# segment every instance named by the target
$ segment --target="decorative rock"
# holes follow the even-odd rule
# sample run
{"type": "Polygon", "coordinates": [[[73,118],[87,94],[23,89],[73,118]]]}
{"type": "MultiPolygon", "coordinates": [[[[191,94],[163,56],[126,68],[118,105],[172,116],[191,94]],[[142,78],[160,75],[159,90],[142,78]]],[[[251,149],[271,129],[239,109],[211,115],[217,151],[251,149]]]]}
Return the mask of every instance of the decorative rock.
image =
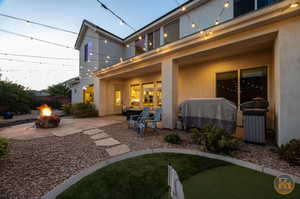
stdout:
{"type": "Polygon", "coordinates": [[[121,145],[120,145],[106,149],[106,152],[111,156],[115,156],[126,153],[130,152],[130,150],[128,146],[128,145],[123,144],[121,145]]]}
{"type": "Polygon", "coordinates": [[[98,129],[92,129],[84,131],[84,133],[82,134],[89,135],[94,135],[99,133],[103,133],[105,131],[98,129]]]}
{"type": "Polygon", "coordinates": [[[105,133],[102,133],[98,134],[91,136],[91,139],[97,140],[109,137],[109,135],[105,133]]]}
{"type": "Polygon", "coordinates": [[[116,145],[121,143],[119,141],[112,138],[106,138],[108,139],[104,139],[95,141],[96,146],[111,146],[116,145]]]}

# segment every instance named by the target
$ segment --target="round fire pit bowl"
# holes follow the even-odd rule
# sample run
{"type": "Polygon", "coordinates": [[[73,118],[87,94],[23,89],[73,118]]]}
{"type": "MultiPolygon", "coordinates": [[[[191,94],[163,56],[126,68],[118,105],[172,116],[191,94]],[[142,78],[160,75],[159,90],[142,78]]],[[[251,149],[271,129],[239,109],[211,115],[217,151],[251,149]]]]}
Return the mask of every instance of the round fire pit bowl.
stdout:
{"type": "Polygon", "coordinates": [[[36,128],[53,128],[58,127],[58,126],[60,123],[60,117],[57,115],[54,114],[50,116],[41,116],[40,119],[36,120],[35,122],[36,128]]]}

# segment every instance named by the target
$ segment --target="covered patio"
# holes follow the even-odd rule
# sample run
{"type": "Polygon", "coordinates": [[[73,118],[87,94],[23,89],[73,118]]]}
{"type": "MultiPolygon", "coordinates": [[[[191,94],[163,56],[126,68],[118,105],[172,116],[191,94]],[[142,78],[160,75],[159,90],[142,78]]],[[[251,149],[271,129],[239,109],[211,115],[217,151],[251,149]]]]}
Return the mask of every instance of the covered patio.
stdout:
{"type": "MultiPolygon", "coordinates": [[[[96,105],[100,111],[100,116],[122,113],[122,108],[126,107],[130,107],[134,109],[140,109],[150,106],[153,110],[161,106],[163,110],[162,123],[163,128],[171,129],[176,128],[176,122],[178,119],[178,110],[179,104],[186,100],[193,98],[211,98],[222,97],[228,99],[238,107],[242,103],[257,97],[265,98],[269,103],[269,110],[267,116],[268,129],[274,131],[275,108],[274,85],[274,44],[276,37],[276,33],[267,34],[226,43],[222,42],[215,47],[206,48],[197,51],[189,49],[188,51],[178,52],[172,56],[160,57],[139,62],[139,58],[134,59],[125,67],[116,67],[98,74],[95,83],[99,96],[95,95],[95,101],[96,105]]],[[[235,134],[239,137],[243,137],[242,118],[242,112],[238,109],[237,125],[238,127],[235,134]]]]}

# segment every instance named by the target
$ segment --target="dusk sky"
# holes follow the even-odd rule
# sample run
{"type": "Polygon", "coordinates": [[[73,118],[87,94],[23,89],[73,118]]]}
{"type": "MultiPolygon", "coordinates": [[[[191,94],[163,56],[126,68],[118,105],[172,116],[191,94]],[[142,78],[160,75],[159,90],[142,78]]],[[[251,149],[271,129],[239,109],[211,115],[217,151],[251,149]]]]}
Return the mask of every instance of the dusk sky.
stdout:
{"type": "MultiPolygon", "coordinates": [[[[58,83],[77,76],[79,71],[78,51],[61,47],[59,47],[8,34],[0,31],[0,53],[23,54],[28,55],[67,58],[75,59],[70,61],[66,61],[47,59],[9,56],[0,54],[0,73],[2,73],[2,80],[6,79],[36,90],[44,89],[53,84],[58,83]],[[42,64],[2,60],[3,58],[39,62],[43,62],[42,64]],[[64,64],[69,66],[61,66],[64,64]]],[[[86,19],[107,30],[119,36],[124,37],[133,32],[126,25],[120,25],[118,20],[100,6],[96,0],[0,0],[0,13],[30,20],[36,22],[58,27],[72,31],[79,32],[82,21],[86,19]]],[[[121,16],[131,25],[137,29],[149,23],[177,6],[175,0],[104,0],[102,2],[121,16]]],[[[39,26],[10,19],[0,16],[0,29],[18,33],[68,46],[74,47],[76,35],[44,28],[39,26]]],[[[181,4],[188,0],[179,0],[181,4]]]]}

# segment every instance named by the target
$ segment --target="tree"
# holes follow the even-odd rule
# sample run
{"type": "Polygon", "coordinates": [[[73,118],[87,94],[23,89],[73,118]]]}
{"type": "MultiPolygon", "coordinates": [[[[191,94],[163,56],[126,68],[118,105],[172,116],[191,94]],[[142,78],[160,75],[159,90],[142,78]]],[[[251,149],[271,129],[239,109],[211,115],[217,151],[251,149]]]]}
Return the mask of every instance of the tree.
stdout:
{"type": "Polygon", "coordinates": [[[0,94],[1,92],[0,99],[0,112],[11,111],[9,112],[22,113],[28,113],[30,112],[33,101],[33,93],[28,89],[21,85],[8,81],[0,81],[0,94]]]}
{"type": "Polygon", "coordinates": [[[50,95],[52,96],[56,96],[61,97],[61,96],[71,98],[71,89],[64,84],[62,83],[60,83],[55,85],[49,86],[47,90],[50,95]]]}

